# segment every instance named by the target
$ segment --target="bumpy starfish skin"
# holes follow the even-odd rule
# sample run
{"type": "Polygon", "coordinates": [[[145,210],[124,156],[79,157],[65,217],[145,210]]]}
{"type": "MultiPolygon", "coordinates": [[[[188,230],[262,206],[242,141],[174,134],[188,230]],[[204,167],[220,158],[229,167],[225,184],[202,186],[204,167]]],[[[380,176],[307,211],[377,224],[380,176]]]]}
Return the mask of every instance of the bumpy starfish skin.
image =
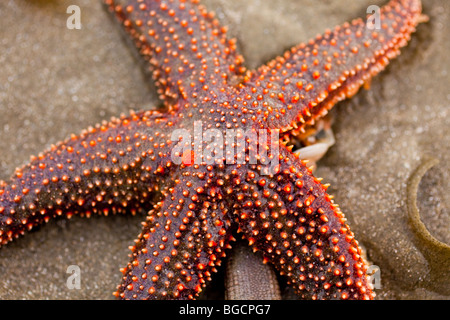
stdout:
{"type": "Polygon", "coordinates": [[[149,211],[141,233],[133,247],[129,264],[123,270],[123,280],[115,295],[127,299],[195,298],[222,260],[235,232],[240,231],[255,250],[262,250],[265,261],[271,263],[286,277],[301,297],[316,299],[371,299],[374,295],[365,272],[367,268],[358,245],[341,212],[326,193],[326,189],[291,149],[283,144],[258,145],[267,148],[267,156],[261,156],[259,163],[240,162],[228,163],[220,153],[222,145],[212,138],[201,143],[203,153],[175,151],[178,135],[172,136],[175,129],[189,131],[201,120],[203,130],[214,129],[213,133],[225,136],[231,130],[257,130],[280,129],[291,139],[339,101],[354,94],[359,87],[384,68],[406,43],[420,19],[421,5],[419,0],[394,0],[381,9],[381,30],[370,30],[361,19],[343,25],[289,51],[255,71],[247,71],[242,67],[243,59],[238,55],[233,40],[226,39],[226,30],[196,1],[121,1],[122,5],[106,0],[108,6],[135,41],[140,52],[147,61],[167,111],[162,113],[155,111],[139,112],[99,125],[54,146],[17,171],[9,181],[0,183],[0,243],[4,244],[54,216],[145,210],[149,211]],[[274,172],[263,174],[264,160],[278,161],[279,165],[274,172]]]}

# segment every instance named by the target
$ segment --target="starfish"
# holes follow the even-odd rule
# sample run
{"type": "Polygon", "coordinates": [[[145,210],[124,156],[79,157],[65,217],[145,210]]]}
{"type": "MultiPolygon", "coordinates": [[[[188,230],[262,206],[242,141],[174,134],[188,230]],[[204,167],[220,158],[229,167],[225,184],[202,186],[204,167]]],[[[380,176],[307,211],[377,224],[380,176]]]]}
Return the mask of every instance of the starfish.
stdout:
{"type": "Polygon", "coordinates": [[[144,59],[156,85],[165,109],[136,112],[100,124],[53,146],[16,171],[9,181],[0,183],[0,244],[5,244],[53,217],[143,211],[148,212],[141,232],[131,249],[130,262],[122,270],[123,278],[114,295],[123,299],[194,299],[210,279],[223,260],[234,239],[235,232],[240,232],[254,250],[261,250],[265,262],[272,263],[304,299],[372,299],[374,294],[366,272],[367,266],[358,243],[346,222],[344,215],[326,192],[327,188],[293,149],[299,136],[317,122],[338,102],[353,95],[376,74],[380,72],[407,42],[421,19],[421,4],[419,0],[392,0],[380,10],[380,29],[369,28],[361,18],[328,31],[305,44],[298,45],[256,70],[247,70],[243,65],[244,59],[237,51],[235,40],[227,38],[226,29],[197,0],[123,1],[105,0],[106,5],[122,24],[144,59]]]}

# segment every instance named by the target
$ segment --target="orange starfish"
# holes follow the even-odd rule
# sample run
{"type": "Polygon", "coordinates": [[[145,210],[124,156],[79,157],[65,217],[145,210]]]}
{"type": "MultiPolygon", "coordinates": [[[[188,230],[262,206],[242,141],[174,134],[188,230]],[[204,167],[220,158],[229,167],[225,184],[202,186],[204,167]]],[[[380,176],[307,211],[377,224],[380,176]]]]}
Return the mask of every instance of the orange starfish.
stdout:
{"type": "Polygon", "coordinates": [[[382,70],[407,42],[421,19],[421,4],[419,0],[393,0],[380,11],[380,30],[370,28],[361,18],[342,25],[307,43],[295,47],[255,71],[247,71],[233,41],[226,38],[226,30],[197,0],[123,1],[123,5],[106,0],[106,4],[122,23],[147,62],[166,108],[164,112],[144,111],[103,124],[70,138],[36,157],[27,165],[19,169],[9,181],[0,183],[0,243],[4,244],[54,216],[144,210],[150,211],[133,248],[131,261],[122,271],[124,276],[115,296],[128,299],[194,299],[222,260],[236,230],[242,232],[252,247],[263,252],[265,261],[273,264],[304,299],[371,299],[374,295],[366,274],[367,267],[358,244],[345,221],[344,215],[326,192],[326,188],[291,150],[297,135],[313,124],[339,101],[352,95],[373,76],[382,70]],[[287,144],[279,143],[279,131],[287,144]]]}

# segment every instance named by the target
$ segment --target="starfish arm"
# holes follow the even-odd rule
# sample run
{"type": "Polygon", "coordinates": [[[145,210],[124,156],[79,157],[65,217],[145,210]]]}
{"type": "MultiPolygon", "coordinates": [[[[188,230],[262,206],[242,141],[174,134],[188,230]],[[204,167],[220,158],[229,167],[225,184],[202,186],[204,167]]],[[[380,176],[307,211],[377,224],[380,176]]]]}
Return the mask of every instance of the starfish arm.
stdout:
{"type": "Polygon", "coordinates": [[[32,159],[30,163],[17,170],[8,182],[0,182],[0,244],[4,244],[53,217],[62,215],[70,218],[74,213],[88,216],[92,213],[100,213],[132,211],[145,207],[150,208],[148,203],[153,191],[158,190],[158,182],[163,171],[164,159],[157,154],[164,154],[166,142],[163,128],[171,123],[159,113],[149,111],[115,119],[84,131],[80,136],[74,136],[54,146],[49,150],[32,159]]]}
{"type": "Polygon", "coordinates": [[[231,233],[232,229],[227,208],[222,203],[217,201],[220,196],[211,192],[205,193],[203,187],[204,181],[195,177],[196,175],[186,170],[180,179],[175,179],[176,185],[169,189],[168,195],[151,210],[136,243],[132,248],[131,260],[126,267],[122,269],[124,276],[122,282],[115,295],[122,299],[194,299],[211,276],[225,255],[224,250],[230,247],[229,243],[233,238],[231,233]]]}
{"type": "Polygon", "coordinates": [[[185,1],[154,1],[104,0],[124,26],[126,30],[134,40],[140,53],[149,64],[161,98],[167,105],[177,104],[183,108],[191,104],[187,101],[208,101],[209,97],[219,95],[222,88],[231,80],[243,72],[242,64],[243,58],[236,53],[235,41],[226,38],[226,28],[220,26],[213,13],[209,12],[195,0],[185,1]]]}
{"type": "Polygon", "coordinates": [[[392,0],[380,10],[380,17],[375,16],[371,18],[379,19],[380,29],[376,29],[376,23],[373,27],[369,18],[367,23],[362,19],[357,19],[328,31],[305,44],[298,45],[247,76],[241,87],[241,97],[256,97],[253,103],[254,113],[259,114],[264,126],[286,130],[299,127],[302,132],[305,125],[313,124],[316,119],[326,114],[331,107],[339,101],[355,94],[361,86],[386,67],[389,61],[399,54],[399,49],[406,45],[421,18],[421,0],[392,0]]]}
{"type": "Polygon", "coordinates": [[[255,250],[261,250],[265,261],[273,264],[288,280],[293,285],[300,296],[309,299],[370,299],[373,295],[366,274],[367,267],[357,242],[345,221],[345,217],[326,192],[326,188],[296,156],[291,154],[285,149],[281,149],[280,168],[279,173],[269,176],[260,174],[256,166],[245,172],[241,172],[241,191],[237,191],[237,199],[243,204],[237,214],[236,220],[239,224],[239,230],[255,250]]]}
{"type": "Polygon", "coordinates": [[[244,244],[241,243],[234,247],[231,255],[228,260],[226,271],[225,282],[226,294],[225,296],[226,300],[281,300],[281,295],[278,280],[272,266],[267,264],[263,264],[260,256],[252,252],[250,248],[244,244]]]}

